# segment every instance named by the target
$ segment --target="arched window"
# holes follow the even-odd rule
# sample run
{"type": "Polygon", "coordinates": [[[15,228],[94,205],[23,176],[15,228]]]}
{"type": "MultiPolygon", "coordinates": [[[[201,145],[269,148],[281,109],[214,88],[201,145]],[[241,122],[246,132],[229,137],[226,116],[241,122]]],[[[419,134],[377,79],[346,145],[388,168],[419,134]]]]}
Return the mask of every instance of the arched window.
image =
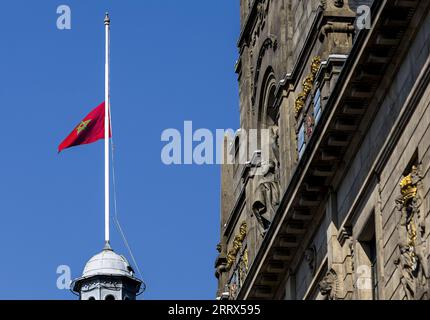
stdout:
{"type": "Polygon", "coordinates": [[[112,295],[107,295],[105,298],[105,300],[115,300],[115,297],[112,295]]]}
{"type": "Polygon", "coordinates": [[[261,136],[260,129],[267,129],[273,126],[278,125],[279,112],[279,108],[275,105],[276,99],[276,81],[275,77],[271,68],[269,68],[266,73],[265,81],[263,83],[260,99],[258,117],[258,127],[259,131],[258,136],[258,148],[261,149],[261,136]]]}
{"type": "Polygon", "coordinates": [[[279,111],[275,104],[276,95],[275,97],[276,87],[276,80],[272,68],[268,68],[266,72],[265,80],[262,85],[259,106],[259,116],[258,122],[259,128],[267,128],[273,125],[276,125],[278,121],[278,115],[279,111]]]}
{"type": "Polygon", "coordinates": [[[240,143],[240,137],[241,136],[237,135],[234,142],[234,155],[235,163],[239,163],[239,159],[240,143]]]}

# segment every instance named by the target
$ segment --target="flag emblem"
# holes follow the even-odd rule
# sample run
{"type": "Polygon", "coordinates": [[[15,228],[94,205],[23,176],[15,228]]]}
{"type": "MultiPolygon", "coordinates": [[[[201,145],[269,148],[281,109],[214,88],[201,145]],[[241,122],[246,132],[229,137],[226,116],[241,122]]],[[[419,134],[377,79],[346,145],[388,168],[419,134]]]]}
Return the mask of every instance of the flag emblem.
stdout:
{"type": "Polygon", "coordinates": [[[80,123],[76,129],[77,131],[77,135],[79,135],[82,131],[86,129],[88,125],[92,120],[90,119],[86,121],[83,121],[80,123]]]}
{"type": "MultiPolygon", "coordinates": [[[[59,154],[63,150],[75,146],[93,143],[101,139],[104,139],[105,121],[105,103],[103,102],[97,107],[89,113],[59,146],[58,149],[59,154]]],[[[109,130],[109,137],[111,137],[111,130],[109,130]]]]}

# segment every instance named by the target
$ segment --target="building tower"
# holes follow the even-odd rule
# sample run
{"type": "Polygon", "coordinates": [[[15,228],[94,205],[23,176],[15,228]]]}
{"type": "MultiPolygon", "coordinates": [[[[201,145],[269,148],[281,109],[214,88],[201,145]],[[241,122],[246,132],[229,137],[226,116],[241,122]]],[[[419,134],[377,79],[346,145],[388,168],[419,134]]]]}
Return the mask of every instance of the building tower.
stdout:
{"type": "Polygon", "coordinates": [[[125,257],[114,252],[108,243],[107,243],[102,251],[90,259],[85,266],[82,276],[74,281],[71,287],[73,292],[79,294],[80,300],[135,300],[141,289],[142,281],[134,276],[134,271],[125,257]]]}
{"type": "Polygon", "coordinates": [[[239,55],[236,65],[239,83],[240,113],[239,129],[235,136],[226,135],[223,152],[225,157],[221,170],[220,239],[214,273],[218,279],[217,299],[246,300],[430,300],[430,116],[430,1],[340,0],[240,0],[241,30],[238,43],[239,55]],[[253,129],[259,130],[257,134],[251,135],[253,129]]]}

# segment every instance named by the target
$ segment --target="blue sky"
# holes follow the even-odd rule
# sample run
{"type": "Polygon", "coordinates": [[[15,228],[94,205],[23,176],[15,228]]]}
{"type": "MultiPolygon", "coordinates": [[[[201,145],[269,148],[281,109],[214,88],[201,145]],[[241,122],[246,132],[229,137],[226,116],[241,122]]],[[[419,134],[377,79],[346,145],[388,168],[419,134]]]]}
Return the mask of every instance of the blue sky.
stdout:
{"type": "MultiPolygon", "coordinates": [[[[120,218],[148,287],[145,299],[212,299],[217,291],[213,268],[219,234],[219,166],[164,166],[159,155],[164,144],[160,139],[163,130],[169,128],[182,130],[184,121],[191,120],[195,129],[237,128],[239,122],[237,76],[233,73],[237,54],[236,43],[239,32],[239,1],[226,0],[214,1],[189,0],[57,1],[4,1],[0,5],[0,108],[1,112],[0,201],[0,299],[76,299],[68,290],[58,290],[56,269],[60,265],[70,265],[73,277],[79,277],[86,261],[102,249],[104,236],[103,223],[103,142],[67,150],[59,156],[56,152],[57,146],[86,114],[104,100],[104,11],[109,10],[112,19],[111,44],[111,73],[112,117],[116,151],[117,192],[120,218]],[[63,4],[69,5],[72,11],[72,29],[60,31],[56,27],[57,7],[63,4]]],[[[128,255],[117,231],[112,227],[112,245],[115,251],[128,255]]]]}

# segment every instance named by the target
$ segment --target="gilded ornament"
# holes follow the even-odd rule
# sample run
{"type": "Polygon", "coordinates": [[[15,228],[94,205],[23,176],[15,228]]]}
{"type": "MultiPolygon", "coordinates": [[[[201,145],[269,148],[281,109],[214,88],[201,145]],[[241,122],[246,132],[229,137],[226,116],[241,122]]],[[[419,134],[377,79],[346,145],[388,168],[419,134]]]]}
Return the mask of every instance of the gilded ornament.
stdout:
{"type": "Polygon", "coordinates": [[[301,111],[304,107],[307,99],[313,88],[316,76],[320,68],[321,64],[321,57],[317,56],[313,58],[310,69],[311,73],[307,75],[307,76],[303,82],[303,88],[301,93],[299,93],[297,98],[295,102],[295,110],[296,116],[297,118],[301,111]]]}
{"type": "Polygon", "coordinates": [[[227,256],[227,265],[225,269],[230,270],[236,260],[237,255],[242,247],[244,241],[246,237],[247,231],[247,225],[245,221],[240,227],[239,232],[239,234],[235,236],[232,249],[229,250],[227,256]]]}

